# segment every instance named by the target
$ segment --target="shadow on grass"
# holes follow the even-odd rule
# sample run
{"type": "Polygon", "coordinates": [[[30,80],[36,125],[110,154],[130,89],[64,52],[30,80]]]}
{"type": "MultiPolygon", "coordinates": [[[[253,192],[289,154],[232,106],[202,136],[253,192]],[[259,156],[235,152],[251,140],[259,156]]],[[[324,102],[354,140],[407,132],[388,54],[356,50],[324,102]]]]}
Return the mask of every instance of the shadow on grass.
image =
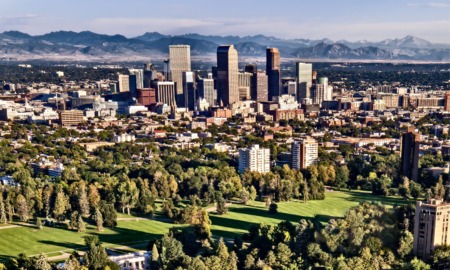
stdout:
{"type": "Polygon", "coordinates": [[[5,255],[1,254],[3,255],[0,255],[0,262],[7,262],[9,259],[14,258],[16,257],[5,255]]]}
{"type": "Polygon", "coordinates": [[[389,206],[399,205],[410,204],[415,202],[411,200],[406,200],[402,198],[398,198],[388,197],[377,195],[373,195],[369,193],[360,192],[356,191],[342,191],[342,192],[350,195],[350,196],[347,200],[351,201],[362,202],[379,202],[385,205],[391,205],[389,206]]]}

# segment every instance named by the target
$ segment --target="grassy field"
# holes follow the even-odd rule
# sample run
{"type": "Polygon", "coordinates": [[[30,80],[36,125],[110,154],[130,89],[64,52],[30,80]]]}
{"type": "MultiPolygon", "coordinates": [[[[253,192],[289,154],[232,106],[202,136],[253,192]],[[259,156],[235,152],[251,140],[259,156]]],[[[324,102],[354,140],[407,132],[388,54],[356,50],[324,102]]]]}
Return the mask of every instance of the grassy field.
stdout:
{"type": "MultiPolygon", "coordinates": [[[[84,248],[84,237],[88,235],[98,235],[101,241],[107,246],[127,246],[141,243],[159,237],[173,227],[178,225],[152,220],[121,220],[115,229],[106,229],[102,232],[96,232],[94,226],[88,225],[86,233],[79,233],[61,228],[53,228],[45,227],[41,231],[31,227],[20,227],[5,229],[0,229],[0,260],[23,253],[34,255],[43,252],[50,256],[58,256],[63,251],[70,252],[74,249],[84,248]]],[[[230,206],[228,214],[221,216],[210,213],[212,224],[212,233],[217,236],[229,237],[246,232],[251,225],[260,223],[273,224],[286,220],[296,223],[301,219],[315,219],[321,222],[325,222],[334,217],[342,217],[347,210],[363,201],[380,201],[384,204],[391,205],[405,203],[401,198],[392,198],[376,197],[364,192],[339,192],[335,191],[326,193],[326,199],[322,201],[296,202],[278,203],[278,209],[279,213],[275,215],[270,215],[262,202],[255,202],[252,206],[234,205],[230,206]]],[[[121,214],[121,218],[131,217],[121,214]]]]}
{"type": "Polygon", "coordinates": [[[278,203],[278,214],[274,215],[269,214],[268,210],[262,202],[255,202],[252,206],[234,205],[230,206],[227,215],[219,215],[209,214],[213,224],[212,229],[212,234],[227,237],[233,237],[236,233],[241,234],[247,232],[250,226],[261,223],[270,224],[277,224],[282,221],[286,220],[296,224],[302,219],[316,220],[322,223],[327,222],[330,218],[342,217],[349,208],[356,206],[361,202],[366,201],[378,201],[390,207],[396,204],[403,204],[407,202],[403,199],[399,198],[374,196],[370,193],[361,191],[349,192],[343,192],[334,191],[326,193],[326,199],[317,201],[309,201],[305,204],[302,202],[292,202],[278,203]]]}

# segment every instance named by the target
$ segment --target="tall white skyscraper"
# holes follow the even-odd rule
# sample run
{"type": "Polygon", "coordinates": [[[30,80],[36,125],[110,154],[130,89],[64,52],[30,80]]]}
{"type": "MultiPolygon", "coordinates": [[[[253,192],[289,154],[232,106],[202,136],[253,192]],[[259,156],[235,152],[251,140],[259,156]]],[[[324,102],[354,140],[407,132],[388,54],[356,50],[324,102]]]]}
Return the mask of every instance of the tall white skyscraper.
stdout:
{"type": "Polygon", "coordinates": [[[318,157],[318,145],[317,141],[312,138],[306,138],[301,140],[293,142],[291,148],[291,167],[298,170],[301,169],[305,169],[311,165],[317,163],[318,157]]]}
{"type": "Polygon", "coordinates": [[[296,62],[296,67],[297,85],[298,83],[297,90],[298,94],[297,97],[299,101],[306,98],[311,98],[312,77],[313,75],[312,68],[312,64],[298,62],[297,64],[296,62]]]}
{"type": "Polygon", "coordinates": [[[249,171],[262,173],[266,173],[270,172],[270,149],[266,148],[260,148],[257,144],[249,148],[239,149],[239,173],[243,173],[247,170],[249,171]]]}
{"type": "Polygon", "coordinates": [[[198,94],[200,98],[204,98],[208,102],[210,106],[212,106],[216,105],[216,101],[214,85],[214,81],[212,78],[212,74],[208,74],[208,78],[204,78],[199,80],[197,85],[198,89],[198,94]]]}
{"type": "Polygon", "coordinates": [[[190,46],[188,45],[170,45],[169,48],[169,55],[170,59],[169,63],[170,69],[170,79],[175,82],[176,92],[176,102],[179,107],[184,107],[183,86],[183,72],[191,71],[191,67],[190,46]]]}

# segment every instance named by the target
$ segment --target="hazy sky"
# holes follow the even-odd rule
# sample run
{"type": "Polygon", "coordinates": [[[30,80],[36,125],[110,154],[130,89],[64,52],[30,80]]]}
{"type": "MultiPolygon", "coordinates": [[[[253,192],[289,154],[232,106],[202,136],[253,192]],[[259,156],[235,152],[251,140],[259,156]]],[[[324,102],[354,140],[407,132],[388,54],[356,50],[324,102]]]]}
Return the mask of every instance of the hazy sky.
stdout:
{"type": "Polygon", "coordinates": [[[304,38],[317,39],[326,37],[334,40],[345,39],[353,41],[365,39],[375,41],[390,38],[397,38],[412,35],[436,42],[450,43],[450,0],[276,0],[109,0],[0,0],[0,32],[8,30],[17,30],[33,34],[43,34],[51,31],[64,30],[80,31],[87,30],[107,34],[121,34],[131,37],[154,31],[166,34],[198,33],[216,35],[254,35],[259,34],[270,35],[282,38],[304,38]]]}

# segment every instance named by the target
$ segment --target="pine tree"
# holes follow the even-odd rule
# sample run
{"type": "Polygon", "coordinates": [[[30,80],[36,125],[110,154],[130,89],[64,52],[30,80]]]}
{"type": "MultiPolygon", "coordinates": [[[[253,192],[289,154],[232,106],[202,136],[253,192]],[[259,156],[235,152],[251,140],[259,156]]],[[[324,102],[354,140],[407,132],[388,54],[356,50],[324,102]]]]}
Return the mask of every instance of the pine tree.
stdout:
{"type": "Polygon", "coordinates": [[[8,200],[6,203],[6,210],[8,217],[8,222],[11,223],[13,222],[14,210],[14,209],[10,202],[8,200]]]}
{"type": "Polygon", "coordinates": [[[89,188],[88,200],[91,207],[95,208],[99,206],[99,203],[101,199],[100,195],[97,188],[93,185],[90,185],[89,188]]]}
{"type": "Polygon", "coordinates": [[[77,230],[78,228],[78,232],[84,232],[86,231],[86,227],[84,222],[82,218],[82,215],[78,215],[78,220],[77,224],[78,222],[77,226],[78,224],[77,230]]]}
{"type": "Polygon", "coordinates": [[[59,191],[57,191],[54,208],[53,213],[56,219],[62,222],[65,220],[66,216],[65,217],[66,212],[69,208],[69,202],[68,198],[64,193],[62,189],[60,187],[59,191]]]}
{"type": "Polygon", "coordinates": [[[16,201],[16,205],[18,216],[19,214],[20,221],[25,222],[29,219],[29,214],[27,202],[25,198],[22,194],[19,194],[17,197],[16,201]]]}
{"type": "Polygon", "coordinates": [[[159,269],[160,267],[160,259],[159,252],[156,246],[156,244],[153,244],[151,256],[151,268],[154,269],[159,269]]]}
{"type": "Polygon", "coordinates": [[[73,230],[78,228],[78,215],[79,217],[78,211],[74,211],[74,213],[73,211],[70,217],[69,224],[68,228],[73,230]]]}
{"type": "Polygon", "coordinates": [[[3,196],[0,192],[0,223],[3,224],[7,223],[8,219],[7,221],[6,209],[5,211],[5,205],[3,201],[3,196]]]}
{"type": "Polygon", "coordinates": [[[86,191],[84,187],[84,185],[79,192],[78,197],[78,201],[80,213],[82,216],[87,217],[89,216],[89,209],[90,211],[89,203],[86,191]]]}
{"type": "Polygon", "coordinates": [[[103,229],[103,219],[102,214],[99,208],[97,207],[95,210],[94,219],[96,223],[96,227],[97,231],[102,231],[103,229]]]}

